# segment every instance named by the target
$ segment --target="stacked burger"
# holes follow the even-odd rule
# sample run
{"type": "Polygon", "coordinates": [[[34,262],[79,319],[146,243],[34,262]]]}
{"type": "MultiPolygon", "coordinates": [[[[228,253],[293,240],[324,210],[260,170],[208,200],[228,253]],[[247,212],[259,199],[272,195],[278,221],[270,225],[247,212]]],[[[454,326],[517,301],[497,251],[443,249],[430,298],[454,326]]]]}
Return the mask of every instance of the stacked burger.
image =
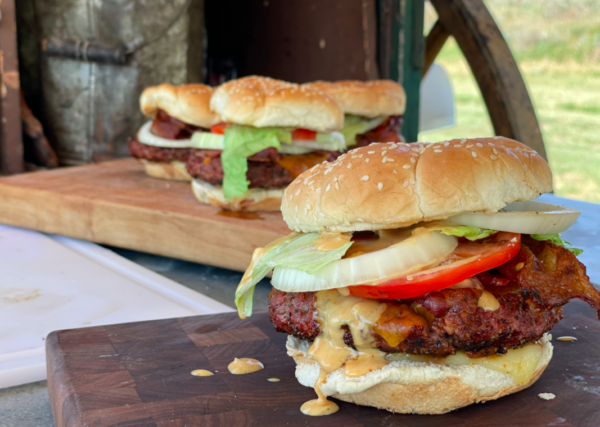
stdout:
{"type": "Polygon", "coordinates": [[[176,180],[191,181],[192,177],[187,173],[186,165],[189,158],[192,135],[198,131],[206,131],[217,122],[217,116],[210,110],[209,105],[213,90],[210,86],[199,84],[193,84],[178,86],[163,84],[158,86],[150,87],[144,90],[140,98],[140,108],[145,115],[153,119],[144,124],[136,135],[129,140],[128,145],[130,154],[141,162],[149,175],[158,178],[176,180]]]}
{"type": "Polygon", "coordinates": [[[149,88],[141,96],[142,111],[154,119],[142,127],[137,136],[129,142],[130,153],[141,160],[150,175],[161,178],[191,180],[194,193],[199,201],[224,209],[249,211],[258,210],[279,210],[284,189],[300,174],[321,162],[335,160],[340,154],[356,144],[362,146],[375,140],[400,141],[400,124],[405,105],[405,95],[402,87],[392,81],[315,83],[300,85],[264,77],[251,76],[227,82],[214,90],[204,85],[187,85],[176,87],[165,85],[149,88]]]}
{"type": "Polygon", "coordinates": [[[551,360],[552,346],[546,333],[562,318],[562,307],[574,298],[583,299],[600,313],[600,293],[590,284],[585,267],[576,257],[580,252],[559,236],[577,220],[578,210],[531,201],[553,188],[549,165],[534,151],[515,140],[499,137],[446,141],[438,143],[378,143],[349,151],[333,162],[318,165],[300,175],[285,192],[282,204],[283,217],[294,232],[257,251],[235,294],[240,317],[251,316],[254,285],[273,270],[269,314],[276,330],[289,334],[286,347],[296,363],[296,378],[305,386],[314,387],[319,399],[305,403],[301,410],[310,416],[334,413],[338,406],[327,397],[402,413],[436,414],[514,393],[533,384],[551,360]]]}

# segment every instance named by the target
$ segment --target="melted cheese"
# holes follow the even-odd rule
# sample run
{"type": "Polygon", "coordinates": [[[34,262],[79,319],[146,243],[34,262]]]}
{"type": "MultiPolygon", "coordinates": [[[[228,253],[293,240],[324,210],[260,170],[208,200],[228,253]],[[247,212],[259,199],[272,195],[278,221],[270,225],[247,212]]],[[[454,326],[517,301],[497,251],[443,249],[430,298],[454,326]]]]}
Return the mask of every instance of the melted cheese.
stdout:
{"type": "Polygon", "coordinates": [[[484,290],[481,296],[478,301],[478,307],[483,309],[486,312],[498,310],[500,306],[499,302],[494,295],[489,292],[484,290]]]}
{"type": "Polygon", "coordinates": [[[521,348],[509,350],[505,355],[501,355],[478,358],[469,358],[466,353],[462,352],[443,358],[437,358],[429,356],[423,356],[401,353],[389,354],[386,358],[390,361],[405,361],[422,362],[455,366],[468,365],[485,367],[485,368],[510,375],[514,380],[516,384],[521,385],[528,383],[534,374],[542,354],[542,344],[529,344],[521,348]]]}
{"type": "Polygon", "coordinates": [[[329,157],[330,153],[310,153],[306,154],[283,156],[275,161],[283,168],[289,171],[294,178],[295,178],[307,170],[324,161],[329,157]]]}
{"type": "Polygon", "coordinates": [[[325,252],[337,249],[347,244],[351,241],[352,233],[344,233],[326,232],[322,232],[319,237],[315,240],[314,245],[317,249],[319,251],[325,252]]]}

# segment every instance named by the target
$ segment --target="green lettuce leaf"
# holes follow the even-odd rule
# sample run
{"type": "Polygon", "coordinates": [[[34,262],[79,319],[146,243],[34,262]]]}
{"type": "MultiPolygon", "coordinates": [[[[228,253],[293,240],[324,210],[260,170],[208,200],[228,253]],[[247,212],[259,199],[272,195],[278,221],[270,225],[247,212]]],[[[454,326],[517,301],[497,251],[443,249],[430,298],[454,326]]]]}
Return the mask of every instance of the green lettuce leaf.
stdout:
{"type": "Polygon", "coordinates": [[[311,274],[332,262],[341,259],[353,242],[348,243],[339,248],[329,251],[320,251],[315,247],[314,242],[321,235],[317,233],[310,233],[308,234],[291,235],[277,243],[261,256],[251,272],[246,272],[245,277],[250,274],[251,279],[245,283],[242,281],[235,294],[235,301],[239,314],[245,316],[250,316],[252,312],[252,301],[255,285],[276,267],[293,267],[311,274]]]}
{"type": "Polygon", "coordinates": [[[285,129],[271,128],[257,128],[245,126],[232,125],[225,129],[224,144],[224,149],[221,156],[224,175],[223,184],[224,197],[230,200],[234,197],[241,197],[248,191],[249,185],[246,175],[248,169],[247,158],[267,148],[273,147],[279,149],[280,147],[280,142],[291,144],[291,132],[285,129]]]}
{"type": "Polygon", "coordinates": [[[375,128],[385,121],[388,117],[378,117],[373,119],[369,119],[353,115],[345,114],[344,128],[338,132],[344,134],[346,145],[349,147],[356,145],[356,136],[367,132],[375,128]]]}
{"type": "Polygon", "coordinates": [[[570,251],[576,256],[580,255],[583,251],[583,249],[573,247],[570,242],[562,239],[559,233],[554,234],[534,234],[530,235],[533,239],[541,241],[549,240],[556,245],[561,246],[570,251]]]}
{"type": "Polygon", "coordinates": [[[477,227],[460,225],[440,224],[435,224],[435,223],[430,226],[426,227],[431,230],[435,230],[439,231],[444,234],[459,237],[464,237],[472,241],[482,239],[498,232],[494,230],[485,229],[477,227]]]}

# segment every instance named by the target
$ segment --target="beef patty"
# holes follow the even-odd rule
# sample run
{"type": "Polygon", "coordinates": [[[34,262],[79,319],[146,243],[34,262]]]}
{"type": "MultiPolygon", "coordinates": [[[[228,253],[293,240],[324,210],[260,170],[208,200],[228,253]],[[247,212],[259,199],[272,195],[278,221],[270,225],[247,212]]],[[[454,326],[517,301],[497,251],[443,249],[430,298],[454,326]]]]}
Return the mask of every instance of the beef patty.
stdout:
{"type": "Polygon", "coordinates": [[[400,131],[403,120],[402,116],[390,116],[386,121],[379,126],[363,134],[356,136],[356,145],[349,148],[357,148],[366,146],[376,142],[404,142],[404,139],[401,134],[400,131]]]}
{"type": "Polygon", "coordinates": [[[128,138],[128,146],[129,152],[132,157],[140,159],[144,159],[155,162],[170,162],[176,160],[184,162],[187,162],[190,154],[190,148],[169,148],[153,146],[141,143],[136,136],[128,138]]]}
{"type": "MultiPolygon", "coordinates": [[[[523,235],[524,243],[518,257],[481,278],[485,288],[499,300],[500,308],[495,311],[485,311],[477,305],[483,290],[475,288],[447,289],[431,293],[415,299],[402,301],[386,300],[386,309],[374,328],[377,332],[373,332],[377,347],[386,352],[402,352],[443,357],[454,354],[459,350],[464,350],[472,356],[499,354],[538,340],[562,318],[562,306],[573,298],[584,299],[600,313],[600,293],[589,283],[584,267],[570,251],[549,242],[536,242],[523,235]],[[408,310],[423,317],[424,321],[407,326],[396,314],[408,310]],[[396,346],[393,338],[401,335],[404,339],[396,346]],[[519,269],[515,268],[516,262],[525,264],[519,269]],[[491,281],[489,275],[499,279],[491,281]]],[[[273,289],[269,297],[269,309],[271,320],[277,330],[312,342],[320,332],[316,314],[316,294],[311,292],[297,293],[287,293],[273,289]]],[[[344,339],[347,345],[353,346],[353,339],[348,327],[341,326],[345,331],[344,339]]]]}
{"type": "MultiPolygon", "coordinates": [[[[289,185],[296,177],[316,164],[326,161],[332,161],[339,157],[340,152],[316,151],[303,155],[288,155],[280,153],[274,148],[268,148],[248,158],[248,170],[246,174],[250,188],[283,188],[289,185]]],[[[222,186],[223,178],[223,170],[220,150],[209,150],[191,149],[187,165],[187,169],[191,176],[202,180],[214,185],[222,186]]]]}

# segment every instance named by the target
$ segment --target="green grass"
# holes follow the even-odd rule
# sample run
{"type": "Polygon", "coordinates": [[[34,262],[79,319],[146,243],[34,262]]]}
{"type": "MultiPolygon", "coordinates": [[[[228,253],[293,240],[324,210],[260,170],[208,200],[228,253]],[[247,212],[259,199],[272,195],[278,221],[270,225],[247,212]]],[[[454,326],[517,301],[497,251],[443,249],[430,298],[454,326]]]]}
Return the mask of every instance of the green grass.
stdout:
{"type": "MultiPolygon", "coordinates": [[[[589,201],[600,202],[600,0],[580,1],[549,0],[545,2],[530,0],[492,0],[486,2],[499,25],[519,63],[535,107],[554,176],[556,194],[589,201]]],[[[493,136],[492,127],[477,85],[456,43],[451,39],[440,54],[437,60],[446,70],[450,76],[455,94],[456,112],[456,127],[422,133],[420,140],[435,141],[458,137],[493,136]]]]}

